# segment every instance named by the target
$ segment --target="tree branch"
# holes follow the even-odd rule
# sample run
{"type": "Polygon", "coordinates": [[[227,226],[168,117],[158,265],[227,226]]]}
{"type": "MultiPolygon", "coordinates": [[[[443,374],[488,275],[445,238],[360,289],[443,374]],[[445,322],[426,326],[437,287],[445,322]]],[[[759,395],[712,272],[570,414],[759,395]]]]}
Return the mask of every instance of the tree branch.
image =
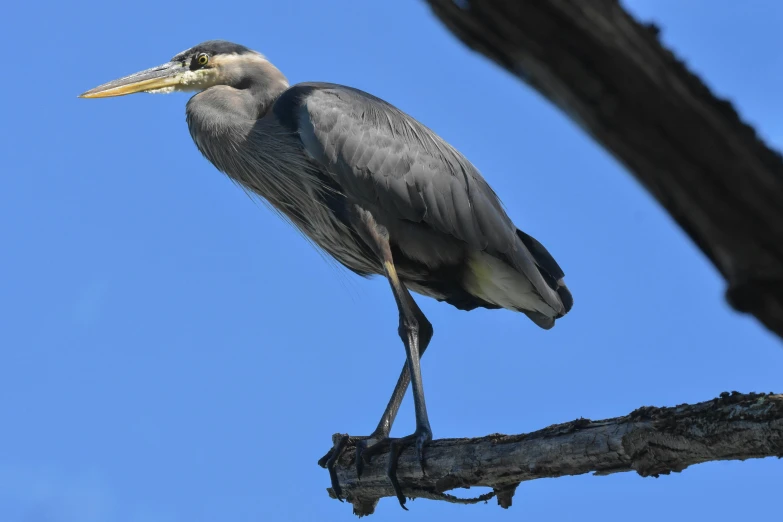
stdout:
{"type": "Polygon", "coordinates": [[[427,0],[434,13],[461,41],[529,84],[562,110],[629,169],[671,215],[728,281],[727,300],[736,310],[752,314],[779,336],[783,336],[783,158],[764,144],[751,127],[743,123],[730,103],[715,97],[700,79],[659,42],[657,26],[639,24],[614,0],[427,0]]]}
{"type": "MultiPolygon", "coordinates": [[[[593,472],[598,475],[635,471],[642,476],[657,476],[681,471],[690,465],[716,460],[741,460],[783,455],[783,395],[732,392],[707,402],[666,408],[642,407],[625,416],[599,421],[580,419],[527,434],[515,435],[496,434],[474,439],[445,439],[434,441],[426,446],[426,475],[422,474],[413,451],[406,449],[399,459],[398,477],[404,493],[408,496],[467,503],[489,500],[495,494],[501,507],[509,508],[516,486],[523,481],[593,472]],[[444,494],[449,489],[489,486],[495,491],[470,501],[444,494]]],[[[357,479],[354,466],[355,449],[351,446],[338,461],[337,474],[345,498],[353,504],[355,514],[361,516],[373,513],[379,498],[395,495],[385,473],[387,455],[379,455],[366,465],[361,479],[357,479]]],[[[334,498],[334,491],[328,487],[329,494],[334,498]]]]}

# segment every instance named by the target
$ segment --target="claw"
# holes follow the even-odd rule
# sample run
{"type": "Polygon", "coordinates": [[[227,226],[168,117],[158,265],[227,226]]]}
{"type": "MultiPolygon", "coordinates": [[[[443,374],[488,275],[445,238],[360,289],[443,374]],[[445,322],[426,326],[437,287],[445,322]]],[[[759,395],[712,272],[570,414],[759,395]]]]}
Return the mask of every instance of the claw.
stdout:
{"type": "Polygon", "coordinates": [[[387,468],[387,476],[391,483],[401,507],[406,510],[406,498],[403,494],[397,476],[397,471],[399,456],[406,446],[414,444],[417,457],[423,474],[425,473],[424,456],[424,447],[426,443],[432,440],[432,435],[429,428],[418,428],[414,433],[408,436],[400,438],[386,438],[367,448],[362,451],[361,458],[368,464],[373,456],[389,448],[389,458],[387,468]]]}
{"type": "Polygon", "coordinates": [[[397,498],[402,508],[407,511],[409,509],[405,506],[406,498],[403,494],[397,477],[397,469],[400,451],[404,446],[401,440],[397,440],[390,443],[389,459],[387,469],[387,476],[391,483],[397,498]]]}
{"type": "Polygon", "coordinates": [[[326,468],[329,460],[331,456],[334,452],[334,445],[322,458],[318,460],[318,465],[323,468],[326,468]]]}
{"type": "Polygon", "coordinates": [[[343,502],[342,496],[342,492],[336,472],[335,465],[344,452],[350,439],[349,435],[342,435],[336,442],[332,449],[317,462],[321,467],[325,467],[329,472],[331,481],[332,488],[337,498],[340,502],[343,502]]]}
{"type": "MultiPolygon", "coordinates": [[[[388,438],[385,434],[374,433],[369,436],[359,436],[353,437],[346,434],[335,434],[333,438],[334,444],[332,448],[318,461],[318,465],[328,470],[330,475],[332,488],[338,500],[343,501],[341,489],[335,468],[337,463],[345,451],[351,444],[355,444],[356,450],[356,460],[355,464],[356,468],[357,478],[360,478],[363,472],[364,464],[369,462],[371,454],[366,456],[368,441],[381,439],[387,442],[388,438]]],[[[388,441],[384,447],[388,446],[388,441]]]]}
{"type": "Polygon", "coordinates": [[[426,431],[422,431],[418,436],[416,440],[416,454],[421,468],[422,474],[426,474],[425,468],[424,447],[425,443],[429,442],[432,438],[431,432],[426,431]]]}
{"type": "Polygon", "coordinates": [[[357,477],[360,479],[362,475],[364,467],[364,452],[367,446],[366,438],[361,440],[357,441],[355,448],[355,466],[357,477]]]}

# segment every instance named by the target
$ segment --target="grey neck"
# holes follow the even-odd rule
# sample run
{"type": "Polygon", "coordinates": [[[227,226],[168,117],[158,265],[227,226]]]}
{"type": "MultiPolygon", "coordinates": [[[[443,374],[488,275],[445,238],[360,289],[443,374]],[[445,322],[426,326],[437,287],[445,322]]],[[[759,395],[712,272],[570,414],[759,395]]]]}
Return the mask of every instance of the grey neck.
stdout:
{"type": "Polygon", "coordinates": [[[221,171],[240,184],[266,200],[291,219],[297,221],[297,210],[312,206],[322,188],[315,168],[302,150],[302,144],[290,130],[280,125],[271,109],[275,102],[288,86],[283,77],[276,78],[263,74],[248,82],[244,88],[222,85],[209,88],[191,98],[187,105],[187,121],[192,138],[203,155],[221,171]]]}
{"type": "Polygon", "coordinates": [[[187,120],[190,132],[200,151],[213,163],[224,171],[231,166],[232,158],[226,155],[227,151],[233,150],[233,146],[244,141],[259,120],[267,114],[277,99],[288,87],[288,82],[281,72],[266,60],[261,60],[251,68],[246,67],[233,76],[230,69],[227,74],[231,84],[213,86],[195,95],[188,101],[186,109],[187,120]]]}

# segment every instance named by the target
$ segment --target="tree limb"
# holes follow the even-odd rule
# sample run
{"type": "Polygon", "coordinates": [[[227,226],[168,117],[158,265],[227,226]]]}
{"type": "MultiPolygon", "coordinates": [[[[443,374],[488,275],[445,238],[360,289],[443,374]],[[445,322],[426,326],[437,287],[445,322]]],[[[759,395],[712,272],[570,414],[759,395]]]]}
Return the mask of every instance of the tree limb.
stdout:
{"type": "Polygon", "coordinates": [[[743,123],[731,104],[714,96],[701,80],[659,42],[657,26],[639,24],[614,0],[426,0],[437,17],[467,46],[487,57],[540,92],[562,110],[629,169],[671,215],[724,276],[728,284],[727,299],[736,310],[753,314],[769,329],[783,337],[783,158],[764,144],[751,127],[743,123]]]}
{"type": "MultiPolygon", "coordinates": [[[[633,471],[644,477],[678,472],[693,464],[721,460],[741,460],[783,455],[783,395],[732,392],[702,403],[665,408],[642,407],[625,416],[598,421],[583,419],[556,425],[529,434],[511,435],[495,434],[480,438],[436,440],[426,446],[426,475],[422,474],[413,451],[406,449],[399,459],[398,476],[403,492],[408,496],[469,503],[488,500],[495,494],[501,507],[509,508],[516,486],[523,481],[589,473],[600,475],[633,471]],[[495,491],[471,501],[444,494],[449,489],[489,486],[495,491]]],[[[337,474],[344,498],[353,504],[355,514],[360,516],[372,514],[380,498],[395,495],[385,472],[388,454],[376,456],[365,468],[361,479],[357,479],[354,466],[355,448],[350,447],[338,461],[337,474]]],[[[334,491],[328,487],[329,494],[334,498],[334,491]]]]}

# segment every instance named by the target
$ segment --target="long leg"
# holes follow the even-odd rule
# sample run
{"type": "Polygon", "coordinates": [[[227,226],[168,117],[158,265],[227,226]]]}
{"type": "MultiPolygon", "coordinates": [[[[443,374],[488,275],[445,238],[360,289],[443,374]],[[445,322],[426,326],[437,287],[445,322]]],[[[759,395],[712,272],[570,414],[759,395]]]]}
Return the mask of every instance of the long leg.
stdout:
{"type": "MultiPolygon", "coordinates": [[[[423,446],[432,436],[426,409],[419,361],[433,334],[432,326],[418,306],[398,276],[395,268],[387,231],[376,223],[370,213],[357,208],[357,216],[355,223],[360,234],[373,249],[381,262],[385,274],[389,282],[399,310],[400,320],[398,331],[406,350],[406,364],[401,373],[392,396],[376,429],[370,437],[364,437],[357,441],[357,474],[361,474],[362,458],[361,452],[368,439],[382,439],[366,451],[367,457],[388,446],[390,450],[387,472],[401,505],[405,509],[405,498],[402,493],[396,476],[397,462],[400,452],[406,445],[414,443],[419,461],[424,471],[423,446]],[[413,381],[413,391],[416,414],[416,431],[412,435],[397,439],[390,439],[388,435],[410,381],[413,381]]],[[[334,469],[334,465],[352,437],[346,435],[338,440],[332,450],[320,460],[319,464],[329,469],[334,490],[338,497],[341,493],[334,469]]]]}
{"type": "MultiPolygon", "coordinates": [[[[395,388],[383,414],[373,434],[366,439],[357,441],[356,448],[356,459],[357,475],[361,476],[364,461],[363,454],[368,443],[373,440],[380,442],[388,440],[392,426],[411,379],[410,367],[406,359],[395,388]]],[[[433,334],[433,327],[421,311],[413,299],[411,299],[419,327],[419,348],[418,359],[420,360],[428,346],[433,334]]]]}
{"type": "MultiPolygon", "coordinates": [[[[342,454],[351,442],[356,442],[355,463],[357,476],[361,477],[363,469],[364,459],[362,455],[369,442],[383,441],[388,439],[393,424],[410,382],[410,369],[406,359],[393,392],[375,430],[369,436],[353,437],[344,434],[318,463],[329,471],[333,489],[339,498],[341,491],[336,475],[335,466],[342,454]]],[[[419,345],[420,343],[419,357],[423,356],[433,335],[433,327],[421,310],[416,306],[419,323],[420,334],[419,345]]]]}
{"type": "MultiPolygon", "coordinates": [[[[400,373],[397,383],[390,399],[374,433],[388,437],[400,406],[406,392],[411,379],[410,368],[406,360],[400,373]]],[[[428,346],[433,334],[433,328],[431,324],[424,315],[413,300],[419,326],[419,358],[422,357],[428,346]]]]}
{"type": "MultiPolygon", "coordinates": [[[[416,431],[411,435],[397,439],[387,439],[390,449],[387,473],[401,505],[405,509],[405,498],[402,494],[396,475],[398,457],[403,447],[414,442],[418,460],[424,472],[424,444],[432,439],[432,435],[427,412],[421,375],[419,346],[421,326],[420,319],[423,315],[407,289],[399,278],[396,270],[386,229],[376,223],[370,213],[360,211],[365,230],[370,238],[383,265],[384,272],[390,285],[398,307],[400,321],[398,331],[406,350],[407,363],[410,372],[416,419],[416,431]]],[[[372,453],[373,448],[369,448],[366,453],[372,453]]],[[[380,441],[376,446],[383,445],[380,441]]]]}

